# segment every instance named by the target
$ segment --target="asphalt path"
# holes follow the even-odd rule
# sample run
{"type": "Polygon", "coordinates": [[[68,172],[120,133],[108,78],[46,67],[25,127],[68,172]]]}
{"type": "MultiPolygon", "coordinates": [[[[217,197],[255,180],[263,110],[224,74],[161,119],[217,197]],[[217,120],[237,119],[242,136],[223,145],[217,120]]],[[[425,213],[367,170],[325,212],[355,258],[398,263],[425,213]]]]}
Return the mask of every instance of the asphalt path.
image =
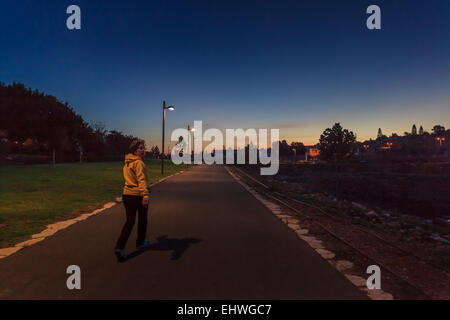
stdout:
{"type": "Polygon", "coordinates": [[[24,249],[0,261],[0,299],[224,299],[365,299],[364,295],[342,275],[230,176],[222,166],[210,166],[204,165],[195,167],[168,179],[153,188],[149,214],[148,237],[152,244],[148,249],[140,251],[135,250],[136,225],[125,249],[131,255],[125,262],[119,263],[112,252],[125,220],[125,213],[122,203],[86,220],[77,223],[34,245],[24,249]],[[69,290],[65,283],[70,275],[65,272],[69,265],[78,265],[81,270],[81,290],[69,290]]]}

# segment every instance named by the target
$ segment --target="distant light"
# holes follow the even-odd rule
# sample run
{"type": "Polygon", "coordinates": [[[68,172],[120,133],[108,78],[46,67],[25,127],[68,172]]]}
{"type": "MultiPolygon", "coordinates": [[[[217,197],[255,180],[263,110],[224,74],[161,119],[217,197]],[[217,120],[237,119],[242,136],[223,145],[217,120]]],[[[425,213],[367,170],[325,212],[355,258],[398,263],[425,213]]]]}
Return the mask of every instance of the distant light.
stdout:
{"type": "Polygon", "coordinates": [[[446,140],[445,139],[444,137],[437,137],[436,140],[439,141],[440,145],[441,146],[442,146],[442,142],[446,140]]]}
{"type": "Polygon", "coordinates": [[[195,128],[190,128],[190,131],[193,132],[195,131],[195,128]]]}

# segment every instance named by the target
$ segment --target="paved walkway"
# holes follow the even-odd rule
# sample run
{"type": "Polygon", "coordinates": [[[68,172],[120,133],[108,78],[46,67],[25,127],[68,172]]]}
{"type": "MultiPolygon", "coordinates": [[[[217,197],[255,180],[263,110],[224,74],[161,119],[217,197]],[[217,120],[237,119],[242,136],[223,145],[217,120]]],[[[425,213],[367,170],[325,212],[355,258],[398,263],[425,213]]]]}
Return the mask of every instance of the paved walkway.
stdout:
{"type": "Polygon", "coordinates": [[[113,253],[114,245],[125,219],[123,205],[117,205],[97,215],[75,224],[47,239],[0,261],[0,299],[113,299],[331,299],[360,299],[366,297],[342,275],[320,256],[229,175],[222,166],[199,166],[173,177],[154,187],[150,205],[148,237],[154,244],[147,250],[133,253],[136,234],[134,229],[126,249],[132,255],[125,263],[118,263],[113,253]],[[66,268],[70,265],[78,265],[81,269],[81,290],[68,290],[66,286],[66,268]]]}

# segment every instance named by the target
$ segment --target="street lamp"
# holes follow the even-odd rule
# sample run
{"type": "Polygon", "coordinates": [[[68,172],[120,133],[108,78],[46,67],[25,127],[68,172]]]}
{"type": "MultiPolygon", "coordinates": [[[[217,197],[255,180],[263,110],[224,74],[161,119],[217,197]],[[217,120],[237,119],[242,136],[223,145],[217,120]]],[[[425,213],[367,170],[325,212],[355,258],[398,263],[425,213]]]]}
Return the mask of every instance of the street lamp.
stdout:
{"type": "Polygon", "coordinates": [[[164,153],[165,148],[164,144],[165,136],[165,115],[166,109],[172,111],[176,109],[172,106],[170,106],[166,107],[166,103],[167,102],[163,101],[163,114],[162,133],[162,147],[161,166],[161,174],[164,174],[164,153]]]}
{"type": "Polygon", "coordinates": [[[439,141],[440,145],[441,146],[442,146],[442,142],[446,140],[445,139],[444,137],[437,137],[436,140],[439,141]]]}
{"type": "MultiPolygon", "coordinates": [[[[189,137],[189,145],[191,142],[191,132],[194,132],[195,130],[195,129],[193,126],[191,129],[190,125],[188,125],[189,137]]],[[[189,149],[191,150],[189,150],[192,157],[192,153],[193,145],[192,143],[192,148],[189,149]]]]}

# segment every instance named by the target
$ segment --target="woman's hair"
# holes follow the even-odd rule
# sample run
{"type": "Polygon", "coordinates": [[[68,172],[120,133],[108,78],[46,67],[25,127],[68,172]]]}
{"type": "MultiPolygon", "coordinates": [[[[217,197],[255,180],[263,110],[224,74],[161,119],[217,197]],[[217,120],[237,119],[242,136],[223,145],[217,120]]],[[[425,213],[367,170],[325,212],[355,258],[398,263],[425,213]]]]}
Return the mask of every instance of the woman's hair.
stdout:
{"type": "Polygon", "coordinates": [[[133,154],[134,154],[141,144],[145,146],[145,141],[140,139],[136,139],[132,141],[129,147],[129,151],[133,154]]]}

